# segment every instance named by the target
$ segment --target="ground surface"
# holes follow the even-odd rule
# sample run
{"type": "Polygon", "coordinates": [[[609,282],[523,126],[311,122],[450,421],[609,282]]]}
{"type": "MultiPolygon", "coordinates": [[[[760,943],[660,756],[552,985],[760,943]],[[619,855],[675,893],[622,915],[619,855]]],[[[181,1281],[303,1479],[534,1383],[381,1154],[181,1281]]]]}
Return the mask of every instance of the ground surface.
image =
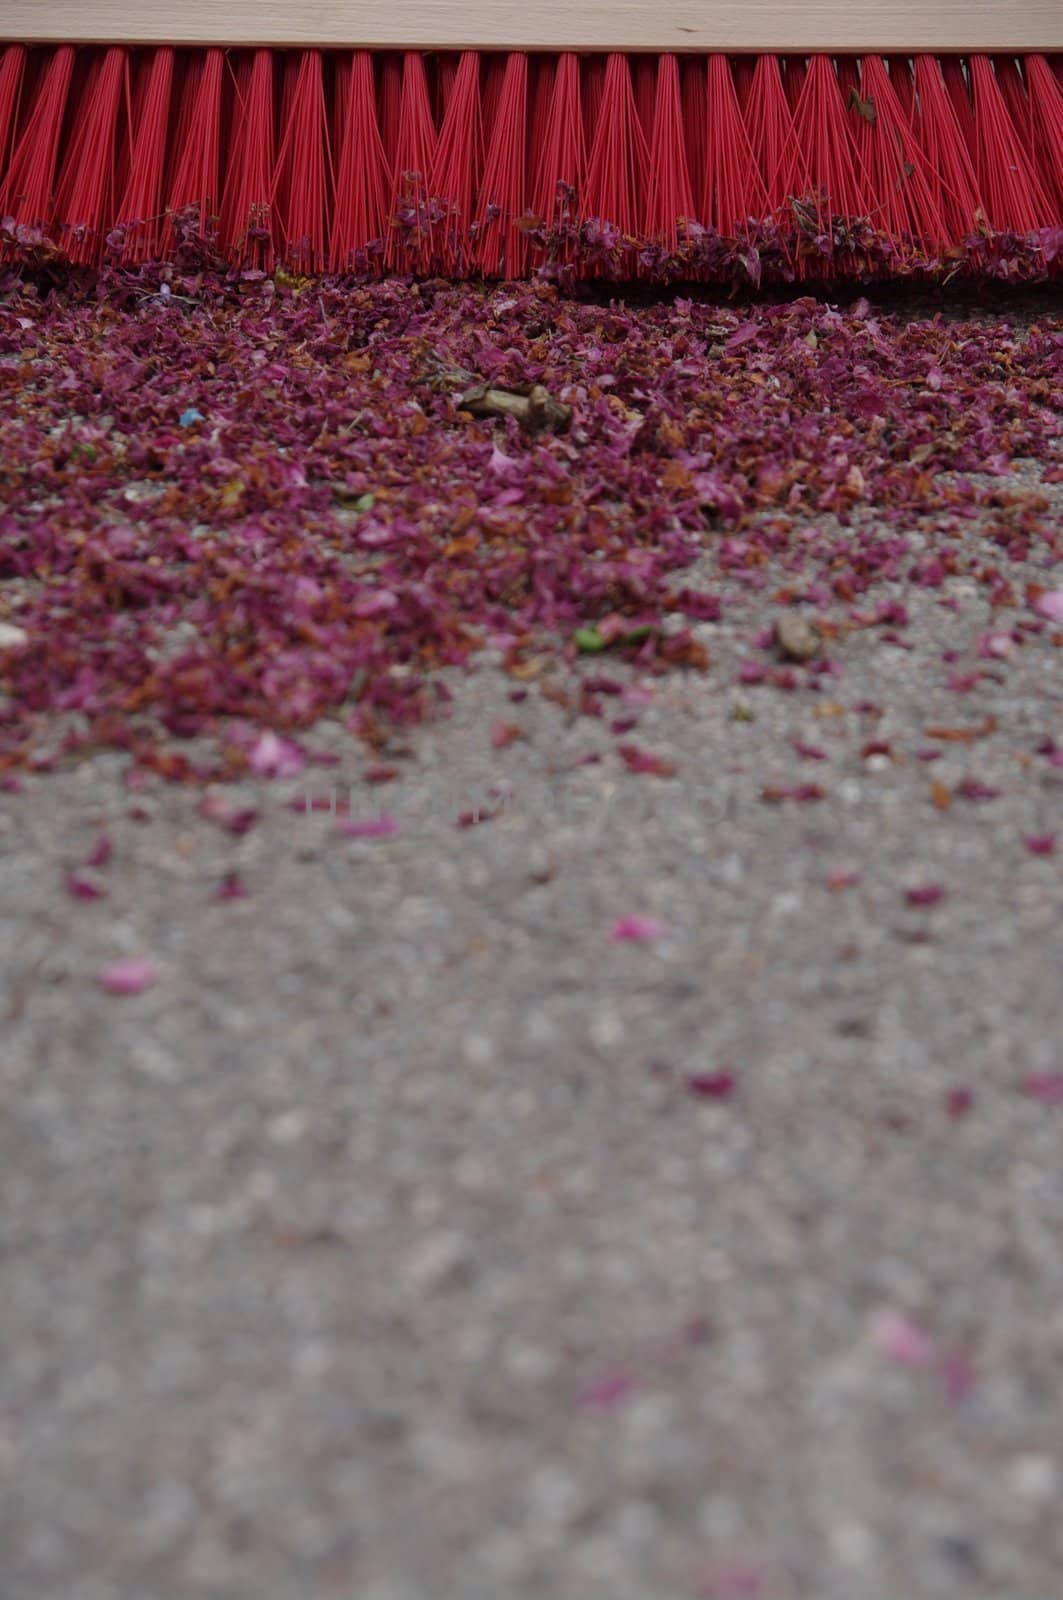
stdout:
{"type": "MultiPolygon", "coordinates": [[[[722,600],[719,618],[689,625],[687,664],[662,673],[637,645],[576,656],[550,640],[603,615],[575,602],[556,634],[535,626],[443,672],[453,697],[366,756],[349,704],[324,702],[291,743],[231,742],[259,771],[202,789],[163,781],[158,749],[190,750],[193,763],[216,757],[210,720],[156,741],[153,706],[173,711],[172,680],[154,679],[136,778],[128,751],[105,748],[63,694],[62,628],[79,629],[105,695],[122,691],[91,632],[131,608],[137,628],[180,627],[81,569],[71,578],[16,561],[0,583],[0,620],[29,634],[45,686],[28,722],[29,669],[8,666],[7,791],[0,793],[0,1595],[2,1600],[686,1596],[703,1600],[1056,1600],[1063,1568],[1063,629],[1045,598],[1061,589],[1058,421],[1050,416],[1063,324],[1051,306],[969,323],[875,322],[899,447],[883,454],[872,411],[853,419],[844,470],[818,438],[801,447],[800,479],[821,488],[857,463],[865,486],[831,507],[786,502],[774,480],[745,505],[700,510],[687,480],[660,490],[702,553],[673,583],[722,600]],[[943,444],[947,420],[931,412],[932,493],[910,462],[923,379],[898,376],[890,351],[960,348],[944,362],[956,419],[973,399],[948,374],[972,348],[986,361],[975,390],[997,408],[972,460],[958,463],[943,444]],[[812,666],[781,663],[769,631],[784,614],[826,623],[824,652],[812,666]],[[1006,412],[1031,412],[1037,442],[1009,469],[1006,412]],[[144,961],[110,994],[98,975],[120,956],[144,961]]],[[[520,459],[520,428],[434,412],[465,486],[484,473],[492,440],[520,459]]],[[[89,337],[76,317],[55,329],[51,373],[20,396],[22,426],[37,427],[89,337]]],[[[91,542],[141,472],[114,458],[101,495],[75,502],[70,524],[91,542]]],[[[807,394],[780,356],[794,408],[783,434],[819,413],[811,403],[831,338],[863,338],[819,318],[807,394]]],[[[29,526],[40,512],[25,466],[4,444],[10,512],[29,526]]],[[[655,308],[656,338],[688,317],[735,335],[748,312],[655,308]]],[[[287,424],[276,397],[256,402],[254,451],[287,424]]],[[[644,472],[657,483],[691,437],[657,438],[644,472]]],[[[708,423],[694,472],[715,469],[725,448],[708,423]]],[[[595,449],[593,427],[533,447],[595,449]]],[[[619,609],[667,614],[660,587],[619,609]]],[[[410,474],[404,445],[387,449],[396,484],[410,474]]],[[[215,573],[188,565],[187,604],[215,573]]],[[[467,342],[441,351],[476,372],[467,342]]]]}

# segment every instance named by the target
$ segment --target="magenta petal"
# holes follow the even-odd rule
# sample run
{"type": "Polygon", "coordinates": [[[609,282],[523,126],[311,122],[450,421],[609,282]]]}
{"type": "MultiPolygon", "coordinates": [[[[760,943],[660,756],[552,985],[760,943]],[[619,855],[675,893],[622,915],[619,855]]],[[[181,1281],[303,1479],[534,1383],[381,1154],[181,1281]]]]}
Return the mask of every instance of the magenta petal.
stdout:
{"type": "Polygon", "coordinates": [[[107,866],[111,858],[112,848],[108,835],[101,835],[85,859],[84,866],[92,868],[107,866]]]}
{"type": "Polygon", "coordinates": [[[726,1070],[710,1074],[699,1074],[691,1076],[687,1079],[687,1087],[691,1093],[700,1098],[722,1100],[730,1097],[736,1086],[736,1079],[733,1073],[726,1070]]]}
{"type": "Polygon", "coordinates": [[[610,936],[613,942],[649,942],[663,937],[666,932],[665,926],[654,918],[634,915],[621,918],[614,923],[610,936]]]}
{"type": "Polygon", "coordinates": [[[85,901],[90,901],[106,898],[107,890],[82,874],[77,872],[72,872],[67,875],[64,885],[68,894],[73,898],[85,901]]]}
{"type": "Polygon", "coordinates": [[[961,1352],[950,1352],[943,1356],[938,1367],[938,1376],[946,1397],[953,1403],[958,1404],[975,1388],[976,1377],[972,1362],[961,1352]]]}
{"type": "Polygon", "coordinates": [[[1028,1075],[1024,1082],[1023,1087],[1026,1093],[1046,1104],[1063,1106],[1063,1072],[1047,1072],[1028,1075]]]}
{"type": "Polygon", "coordinates": [[[1043,593],[1036,602],[1035,609],[1039,614],[1055,622],[1063,622],[1063,588],[1043,593]]]}
{"type": "Polygon", "coordinates": [[[930,1337],[909,1318],[898,1312],[887,1309],[876,1314],[871,1323],[871,1338],[876,1347],[892,1361],[899,1365],[911,1367],[925,1367],[934,1357],[934,1344],[930,1337]]]}
{"type": "Polygon", "coordinates": [[[1026,848],[1031,854],[1039,856],[1052,856],[1056,850],[1056,834],[1043,834],[1038,835],[1027,836],[1025,840],[1026,848]]]}
{"type": "Polygon", "coordinates": [[[608,1374],[588,1386],[578,1397],[578,1404],[589,1409],[604,1410],[612,1409],[625,1400],[634,1392],[636,1385],[634,1376],[621,1370],[608,1374]]]}
{"type": "Polygon", "coordinates": [[[150,957],[132,956],[118,959],[106,965],[97,972],[97,983],[110,994],[126,996],[138,994],[154,984],[158,977],[158,969],[150,957]]]}
{"type": "Polygon", "coordinates": [[[227,830],[238,836],[243,836],[254,826],[258,819],[259,812],[253,808],[239,808],[228,813],[224,818],[224,825],[227,830]]]}
{"type": "Polygon", "coordinates": [[[974,1092],[966,1086],[954,1086],[947,1091],[945,1099],[946,1110],[951,1118],[958,1119],[964,1116],[971,1110],[974,1100],[974,1092]]]}
{"type": "Polygon", "coordinates": [[[999,797],[1001,791],[985,784],[975,779],[965,779],[956,785],[954,792],[958,797],[973,801],[985,801],[994,799],[999,797]]]}
{"type": "Polygon", "coordinates": [[[1003,633],[986,633],[979,642],[978,654],[981,659],[1006,659],[1014,654],[1016,647],[1015,642],[1009,634],[1003,633]]]}
{"type": "Polygon", "coordinates": [[[305,756],[298,746],[280,737],[270,729],[261,734],[249,751],[248,760],[251,771],[258,776],[270,778],[285,778],[293,776],[302,770],[305,764],[305,756]]]}
{"type": "Polygon", "coordinates": [[[905,899],[909,905],[920,907],[928,907],[936,904],[945,896],[945,890],[942,886],[933,884],[909,888],[905,894],[905,899]]]}
{"type": "Polygon", "coordinates": [[[344,820],[339,825],[339,832],[350,838],[381,838],[393,836],[399,832],[399,825],[394,817],[388,813],[382,813],[379,817],[366,820],[344,820]]]}
{"type": "Polygon", "coordinates": [[[216,898],[223,901],[247,897],[249,892],[244,882],[238,873],[234,871],[226,874],[218,888],[216,898]]]}

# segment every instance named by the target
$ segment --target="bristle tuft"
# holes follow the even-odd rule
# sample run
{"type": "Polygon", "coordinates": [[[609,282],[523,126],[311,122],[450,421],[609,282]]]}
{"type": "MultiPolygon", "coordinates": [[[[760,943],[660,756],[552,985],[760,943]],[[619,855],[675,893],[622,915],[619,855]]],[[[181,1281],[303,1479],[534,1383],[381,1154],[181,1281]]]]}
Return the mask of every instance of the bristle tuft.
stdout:
{"type": "Polygon", "coordinates": [[[526,54],[514,52],[508,55],[486,155],[477,221],[479,232],[478,245],[480,266],[487,277],[517,277],[523,271],[527,250],[526,235],[518,225],[526,214],[525,167],[528,79],[528,63],[526,54]]]}
{"type": "Polygon", "coordinates": [[[360,49],[339,67],[340,128],[335,210],[330,252],[330,264],[332,271],[367,270],[381,264],[388,227],[388,208],[392,179],[376,117],[373,64],[370,52],[360,49]]]}
{"type": "Polygon", "coordinates": [[[46,229],[52,219],[52,199],[60,144],[77,54],[72,46],[64,45],[51,52],[35,87],[33,99],[18,136],[0,195],[0,217],[11,216],[15,222],[36,229],[46,229]]]}

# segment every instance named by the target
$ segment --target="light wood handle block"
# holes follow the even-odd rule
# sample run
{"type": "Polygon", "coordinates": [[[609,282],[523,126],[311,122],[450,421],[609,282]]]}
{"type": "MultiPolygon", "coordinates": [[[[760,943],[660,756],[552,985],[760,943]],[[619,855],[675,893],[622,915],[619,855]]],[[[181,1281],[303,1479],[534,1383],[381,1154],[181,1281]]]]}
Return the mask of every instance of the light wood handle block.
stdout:
{"type": "Polygon", "coordinates": [[[765,53],[1063,52],[1063,0],[789,0],[524,0],[469,0],[463,5],[439,0],[134,0],[0,0],[0,40],[84,43],[98,42],[443,49],[481,49],[765,53]]]}

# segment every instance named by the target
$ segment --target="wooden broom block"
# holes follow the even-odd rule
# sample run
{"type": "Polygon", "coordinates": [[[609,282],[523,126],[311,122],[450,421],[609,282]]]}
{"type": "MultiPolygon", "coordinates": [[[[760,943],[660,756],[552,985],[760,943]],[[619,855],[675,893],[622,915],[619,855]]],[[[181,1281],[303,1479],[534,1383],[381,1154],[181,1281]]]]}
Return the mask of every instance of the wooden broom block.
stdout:
{"type": "Polygon", "coordinates": [[[0,0],[0,40],[84,43],[143,43],[443,49],[784,53],[1063,52],[1063,0],[767,0],[483,0],[457,5],[445,0],[208,0],[0,0]]]}

